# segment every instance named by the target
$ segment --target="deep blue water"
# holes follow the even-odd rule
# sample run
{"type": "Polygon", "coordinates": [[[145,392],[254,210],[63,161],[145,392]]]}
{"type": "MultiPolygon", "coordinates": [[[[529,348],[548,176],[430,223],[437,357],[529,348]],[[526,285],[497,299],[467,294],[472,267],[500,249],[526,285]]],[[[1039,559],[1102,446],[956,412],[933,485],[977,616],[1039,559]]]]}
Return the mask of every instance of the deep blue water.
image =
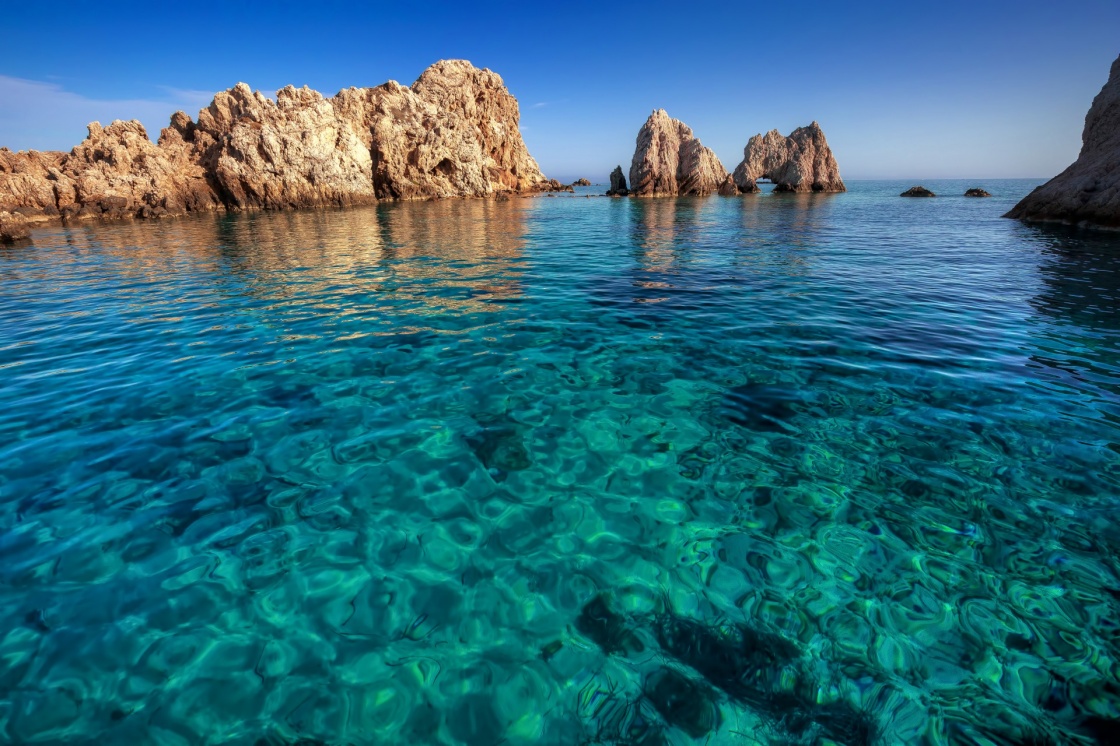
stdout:
{"type": "Polygon", "coordinates": [[[853,182],[845,195],[636,200],[574,197],[394,204],[356,210],[227,216],[38,230],[32,246],[0,249],[0,742],[62,744],[983,744],[1116,743],[1120,713],[1120,234],[1027,226],[998,217],[1040,181],[928,182],[938,199],[899,199],[908,182],[853,182]],[[978,184],[996,195],[979,201],[956,196],[978,184]]]}

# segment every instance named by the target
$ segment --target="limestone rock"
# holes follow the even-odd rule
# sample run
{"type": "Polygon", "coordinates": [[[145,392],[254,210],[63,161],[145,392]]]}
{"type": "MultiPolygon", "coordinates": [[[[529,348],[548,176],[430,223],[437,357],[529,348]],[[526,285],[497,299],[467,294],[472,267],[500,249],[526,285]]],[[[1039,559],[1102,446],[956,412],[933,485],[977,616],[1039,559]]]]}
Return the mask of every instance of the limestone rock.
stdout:
{"type": "MultiPolygon", "coordinates": [[[[719,187],[718,194],[722,196],[734,196],[741,193],[739,187],[735,182],[732,175],[728,174],[724,182],[719,187]]],[[[757,185],[754,190],[754,192],[758,190],[757,185]]]]}
{"type": "Polygon", "coordinates": [[[1058,222],[1120,228],[1120,56],[1112,64],[1109,78],[1093,102],[1086,117],[1080,154],[1076,161],[1059,175],[1030,193],[1004,216],[1032,222],[1058,222]]]}
{"type": "Polygon", "coordinates": [[[606,194],[609,196],[627,196],[629,193],[625,176],[624,176],[620,165],[614,169],[610,175],[610,188],[606,194]]]}
{"type": "Polygon", "coordinates": [[[29,222],[26,217],[19,213],[0,212],[0,243],[5,244],[10,244],[29,237],[29,222]]]}
{"type": "Polygon", "coordinates": [[[584,178],[580,178],[573,182],[572,186],[591,186],[592,184],[588,179],[584,178]]]}
{"type": "Polygon", "coordinates": [[[736,184],[742,192],[757,191],[756,179],[764,178],[776,183],[775,192],[845,192],[846,188],[840,176],[836,160],[818,123],[814,121],[809,126],[796,129],[786,138],[775,129],[764,135],[758,134],[750,138],[744,150],[744,159],[736,168],[733,175],[736,184]]]}
{"type": "Polygon", "coordinates": [[[288,87],[278,91],[275,102],[242,83],[217,95],[195,122],[182,112],[175,114],[154,145],[139,122],[91,123],[88,138],[68,154],[0,151],[0,209],[39,217],[88,218],[156,217],[205,210],[279,209],[362,204],[382,199],[424,199],[572,189],[544,178],[519,134],[519,106],[496,73],[454,60],[432,64],[410,88],[391,81],[375,88],[348,88],[329,100],[311,89],[288,87]]]}
{"type": "Polygon", "coordinates": [[[652,113],[639,132],[630,172],[630,188],[633,193],[644,196],[679,195],[705,195],[715,193],[727,178],[727,171],[713,151],[703,146],[688,126],[678,120],[670,118],[663,108],[652,113]]]}
{"type": "Polygon", "coordinates": [[[903,197],[936,197],[935,193],[923,186],[914,186],[899,195],[903,197]]]}
{"type": "Polygon", "coordinates": [[[965,197],[972,197],[976,198],[991,197],[992,195],[984,189],[980,188],[969,188],[964,194],[965,197]]]}

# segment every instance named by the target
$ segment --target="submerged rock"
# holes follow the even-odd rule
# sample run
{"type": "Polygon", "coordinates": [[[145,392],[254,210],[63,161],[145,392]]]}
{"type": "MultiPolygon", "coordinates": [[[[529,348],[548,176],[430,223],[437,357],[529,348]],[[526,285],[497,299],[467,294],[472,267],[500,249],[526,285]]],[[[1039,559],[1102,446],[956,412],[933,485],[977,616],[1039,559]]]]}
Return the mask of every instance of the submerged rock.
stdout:
{"type": "Polygon", "coordinates": [[[1081,150],[1077,160],[1059,175],[1034,190],[1004,216],[1030,222],[1057,222],[1119,228],[1120,224],[1120,56],[1112,64],[1109,78],[1093,102],[1086,117],[1081,150]]]}
{"type": "Polygon", "coordinates": [[[718,728],[720,721],[718,705],[715,695],[708,687],[690,679],[674,669],[661,668],[649,676],[645,682],[644,693],[667,723],[679,728],[693,738],[701,738],[718,728]]]}
{"type": "Polygon", "coordinates": [[[914,186],[899,195],[903,197],[936,197],[935,193],[923,186],[914,186]]]}
{"type": "Polygon", "coordinates": [[[497,74],[459,59],[432,64],[409,88],[392,81],[374,88],[349,88],[328,99],[308,88],[285,87],[272,100],[242,83],[217,95],[196,121],[177,111],[154,145],[140,122],[91,123],[88,138],[68,153],[0,150],[0,210],[24,212],[28,217],[99,218],[157,217],[209,210],[277,209],[363,204],[382,199],[423,199],[571,189],[545,178],[520,137],[518,104],[497,74]]]}
{"type": "Polygon", "coordinates": [[[663,108],[653,112],[639,131],[629,176],[631,192],[644,196],[707,195],[717,192],[726,179],[727,171],[713,151],[703,146],[688,126],[678,120],[670,118],[663,108]]]}
{"type": "Polygon", "coordinates": [[[620,165],[614,169],[610,175],[610,188],[606,194],[609,196],[627,196],[629,193],[625,176],[624,176],[620,165]]]}
{"type": "Polygon", "coordinates": [[[796,129],[787,138],[774,129],[765,135],[757,134],[750,139],[744,149],[744,158],[732,174],[735,182],[741,192],[758,191],[756,181],[762,177],[776,183],[775,192],[845,192],[846,188],[840,176],[837,162],[818,123],[814,121],[809,126],[796,129]]]}
{"type": "Polygon", "coordinates": [[[973,197],[978,198],[989,197],[993,196],[990,193],[983,189],[979,188],[969,188],[964,194],[965,197],[973,197]]]}

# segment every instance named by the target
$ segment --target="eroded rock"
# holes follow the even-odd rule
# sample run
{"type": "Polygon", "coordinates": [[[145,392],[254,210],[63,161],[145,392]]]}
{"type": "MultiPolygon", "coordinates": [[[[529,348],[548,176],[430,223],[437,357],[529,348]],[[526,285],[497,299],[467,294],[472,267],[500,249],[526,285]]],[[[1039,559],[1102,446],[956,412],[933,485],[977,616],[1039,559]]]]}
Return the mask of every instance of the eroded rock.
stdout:
{"type": "Polygon", "coordinates": [[[902,197],[935,197],[936,194],[923,186],[914,186],[899,195],[902,197]]]}
{"type": "Polygon", "coordinates": [[[981,198],[986,197],[991,197],[992,195],[984,189],[980,188],[969,188],[964,194],[965,197],[981,198]]]}
{"type": "Polygon", "coordinates": [[[626,180],[620,165],[614,169],[610,175],[610,188],[606,194],[609,196],[627,196],[629,193],[626,180]]]}
{"type": "Polygon", "coordinates": [[[705,195],[717,192],[726,179],[727,171],[713,151],[703,146],[689,127],[679,120],[670,118],[663,108],[652,113],[639,132],[629,175],[631,192],[643,196],[705,195]]]}
{"type": "Polygon", "coordinates": [[[19,213],[0,212],[0,243],[9,244],[29,238],[30,232],[29,220],[19,213]]]}
{"type": "Polygon", "coordinates": [[[741,192],[758,191],[756,180],[764,178],[774,182],[776,192],[845,192],[846,188],[840,176],[837,162],[818,123],[814,121],[809,126],[796,129],[787,138],[774,129],[765,135],[757,134],[750,138],[744,150],[744,160],[734,169],[733,178],[741,192]]]}
{"type": "Polygon", "coordinates": [[[208,210],[278,209],[363,204],[382,199],[430,199],[571,188],[545,178],[520,137],[518,104],[497,74],[456,59],[432,64],[410,88],[391,81],[375,88],[349,88],[329,99],[307,88],[286,87],[272,100],[242,83],[217,95],[196,121],[179,111],[153,144],[140,122],[114,122],[107,127],[91,123],[88,138],[68,153],[0,150],[0,210],[18,210],[30,216],[74,218],[156,217],[208,210]]]}
{"type": "Polygon", "coordinates": [[[1109,78],[1093,102],[1086,117],[1081,150],[1077,160],[1059,175],[1034,190],[1004,216],[1031,222],[1057,222],[1115,228],[1120,228],[1120,56],[1112,64],[1109,78]]]}

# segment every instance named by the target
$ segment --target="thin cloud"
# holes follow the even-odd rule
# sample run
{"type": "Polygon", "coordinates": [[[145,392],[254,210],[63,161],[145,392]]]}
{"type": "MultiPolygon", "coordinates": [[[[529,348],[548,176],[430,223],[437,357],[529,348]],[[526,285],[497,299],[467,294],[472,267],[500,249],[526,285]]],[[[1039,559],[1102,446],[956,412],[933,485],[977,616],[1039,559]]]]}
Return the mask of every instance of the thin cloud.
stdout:
{"type": "Polygon", "coordinates": [[[141,121],[153,139],[158,138],[160,129],[168,124],[171,115],[178,110],[185,110],[193,116],[210,102],[214,93],[163,86],[158,87],[163,95],[157,98],[143,99],[95,99],[67,90],[58,83],[18,78],[0,75],[0,99],[4,104],[0,109],[0,145],[13,149],[68,150],[85,138],[88,122],[97,121],[106,124],[117,119],[141,121]]]}

